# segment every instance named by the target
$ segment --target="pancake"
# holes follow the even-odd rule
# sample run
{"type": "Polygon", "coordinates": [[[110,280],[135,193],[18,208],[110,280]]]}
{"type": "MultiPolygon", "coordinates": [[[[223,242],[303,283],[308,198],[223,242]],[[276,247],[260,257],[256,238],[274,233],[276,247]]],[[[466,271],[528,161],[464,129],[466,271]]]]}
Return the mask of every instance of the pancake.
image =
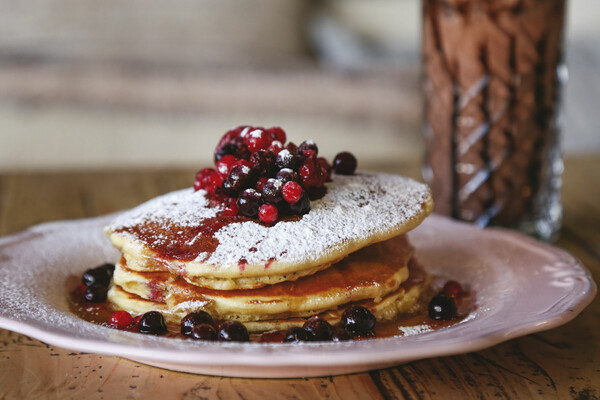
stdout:
{"type": "Polygon", "coordinates": [[[321,199],[311,202],[311,211],[302,217],[281,221],[270,227],[243,217],[229,217],[222,215],[220,207],[211,207],[204,190],[186,189],[159,197],[121,215],[105,230],[114,245],[121,251],[129,269],[139,271],[165,271],[184,278],[193,285],[219,290],[250,289],[296,280],[325,270],[348,255],[368,246],[403,234],[417,226],[432,211],[433,205],[430,192],[427,186],[407,178],[394,175],[361,172],[351,176],[338,175],[327,186],[327,194],[321,199]]]}
{"type": "MultiPolygon", "coordinates": [[[[311,316],[350,302],[373,299],[377,302],[389,294],[397,290],[401,283],[408,279],[408,263],[414,251],[404,234],[390,240],[372,245],[352,254],[340,262],[319,273],[299,279],[294,282],[285,282],[256,289],[222,291],[198,287],[189,283],[182,278],[163,272],[141,272],[128,269],[123,259],[118,265],[113,278],[116,290],[131,294],[140,298],[161,303],[166,302],[169,313],[182,317],[190,312],[202,309],[219,319],[246,321],[257,321],[266,319],[311,316]]],[[[136,297],[130,300],[122,293],[112,299],[115,306],[131,311],[139,311],[130,304],[136,301],[136,297]]]]}
{"type": "MultiPolygon", "coordinates": [[[[419,307],[418,302],[429,282],[429,277],[420,264],[413,258],[408,262],[409,278],[405,281],[394,291],[379,299],[366,299],[361,301],[347,303],[339,307],[317,314],[322,318],[334,325],[338,325],[342,314],[346,308],[354,304],[362,305],[369,309],[378,321],[387,321],[395,319],[398,315],[416,312],[419,307]]],[[[109,298],[113,304],[120,304],[126,306],[121,308],[140,314],[152,310],[160,310],[170,322],[177,323],[187,312],[174,312],[166,307],[166,303],[144,299],[134,294],[128,293],[115,284],[109,292],[109,298]]],[[[264,332],[274,330],[286,330],[292,327],[301,327],[304,323],[306,318],[296,317],[286,318],[267,318],[251,321],[241,320],[250,332],[264,332]]],[[[196,309],[203,309],[208,303],[199,302],[196,309]]]]}

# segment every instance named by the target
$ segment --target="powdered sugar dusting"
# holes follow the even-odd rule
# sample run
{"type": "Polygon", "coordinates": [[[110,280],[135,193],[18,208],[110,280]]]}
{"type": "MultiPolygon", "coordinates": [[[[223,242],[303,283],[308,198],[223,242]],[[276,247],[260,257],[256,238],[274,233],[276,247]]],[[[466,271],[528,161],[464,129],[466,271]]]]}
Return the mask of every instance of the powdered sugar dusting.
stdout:
{"type": "Polygon", "coordinates": [[[415,326],[407,326],[398,328],[400,332],[402,332],[404,337],[405,336],[412,336],[434,331],[434,329],[427,325],[419,325],[415,326]]]}
{"type": "MultiPolygon", "coordinates": [[[[220,208],[210,208],[208,199],[206,197],[207,192],[203,190],[195,191],[191,188],[173,192],[155,198],[117,217],[110,225],[110,229],[115,230],[144,223],[153,222],[164,223],[166,220],[181,226],[196,226],[201,221],[205,219],[215,217],[220,208]]],[[[158,231],[156,235],[162,235],[158,231]]]]}
{"type": "MultiPolygon", "coordinates": [[[[430,199],[429,189],[425,185],[401,176],[377,173],[359,173],[352,176],[335,176],[333,181],[327,185],[327,193],[322,199],[311,202],[311,211],[296,221],[283,221],[271,226],[266,226],[254,221],[238,222],[224,226],[213,235],[220,242],[213,254],[200,253],[194,261],[224,269],[238,268],[241,260],[250,265],[266,265],[275,259],[282,264],[310,263],[334,253],[347,244],[392,232],[416,217],[424,217],[423,204],[430,199]]],[[[198,226],[206,219],[216,216],[219,208],[209,208],[204,191],[194,192],[188,189],[159,197],[125,213],[112,223],[110,228],[114,231],[127,227],[154,222],[159,224],[152,240],[161,240],[161,227],[167,228],[173,225],[193,227],[198,226]]]]}

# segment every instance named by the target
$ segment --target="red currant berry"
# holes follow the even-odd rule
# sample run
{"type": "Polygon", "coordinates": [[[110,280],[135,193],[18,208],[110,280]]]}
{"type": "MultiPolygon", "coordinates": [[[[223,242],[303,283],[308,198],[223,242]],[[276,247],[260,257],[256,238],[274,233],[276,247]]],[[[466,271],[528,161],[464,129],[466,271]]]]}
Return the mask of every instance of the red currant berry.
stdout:
{"type": "Polygon", "coordinates": [[[224,155],[216,164],[216,169],[220,175],[224,176],[228,176],[234,164],[237,160],[233,155],[224,155]]]}
{"type": "Polygon", "coordinates": [[[448,281],[448,283],[447,281],[442,290],[442,293],[449,297],[454,298],[458,297],[463,294],[463,289],[461,285],[461,284],[456,281],[452,280],[448,281]]]}
{"type": "Polygon", "coordinates": [[[238,214],[238,209],[237,204],[235,200],[233,200],[228,204],[226,204],[223,210],[223,214],[226,216],[237,216],[238,214]]]}
{"type": "Polygon", "coordinates": [[[289,181],[283,185],[282,192],[284,200],[290,204],[294,204],[298,202],[302,196],[303,190],[301,186],[297,183],[293,181],[289,181]]]}
{"type": "Polygon", "coordinates": [[[271,143],[271,144],[268,149],[270,151],[277,156],[282,149],[283,151],[283,146],[282,142],[275,140],[271,143]]]}
{"type": "Polygon", "coordinates": [[[269,178],[265,177],[260,177],[262,178],[259,178],[257,183],[256,185],[256,189],[258,192],[262,192],[264,187],[267,182],[269,178]]]}
{"type": "Polygon", "coordinates": [[[126,311],[115,311],[111,316],[109,322],[110,326],[117,329],[126,329],[132,326],[134,322],[134,318],[126,311]]]}
{"type": "Polygon", "coordinates": [[[244,139],[249,151],[253,153],[260,150],[266,149],[270,146],[272,139],[271,141],[269,137],[266,132],[260,129],[256,129],[251,131],[246,135],[244,139]]]}
{"type": "Polygon", "coordinates": [[[315,159],[317,154],[314,150],[308,149],[306,149],[301,153],[304,160],[306,160],[311,159],[309,160],[315,159]]]}
{"type": "Polygon", "coordinates": [[[251,167],[251,164],[249,160],[242,159],[238,159],[233,163],[232,168],[236,166],[241,165],[249,167],[251,167]]]}
{"type": "Polygon", "coordinates": [[[295,143],[291,142],[289,142],[285,147],[286,150],[295,155],[298,155],[299,150],[297,145],[295,143]]]}
{"type": "Polygon", "coordinates": [[[271,224],[277,221],[278,215],[278,208],[270,204],[264,204],[260,207],[258,215],[261,221],[268,224],[271,224]]]}
{"type": "Polygon", "coordinates": [[[313,152],[314,152],[314,156],[318,154],[318,147],[315,142],[311,140],[307,140],[302,143],[298,148],[299,153],[303,155],[303,156],[307,156],[306,151],[309,150],[313,152]]]}
{"type": "Polygon", "coordinates": [[[195,178],[194,187],[195,191],[197,191],[201,189],[205,189],[209,184],[210,178],[210,176],[215,170],[211,168],[204,168],[197,173],[195,178]]]}
{"type": "Polygon", "coordinates": [[[321,157],[320,156],[317,160],[319,164],[324,171],[324,173],[326,176],[326,181],[329,182],[331,181],[331,176],[333,169],[333,168],[325,158],[321,157]]]}
{"type": "Polygon", "coordinates": [[[300,167],[299,173],[303,187],[307,188],[316,187],[320,187],[324,184],[326,179],[326,175],[318,164],[309,160],[300,167]]]}
{"type": "Polygon", "coordinates": [[[218,171],[216,171],[211,174],[210,179],[210,183],[206,190],[211,193],[214,193],[216,189],[222,187],[225,177],[217,172],[218,171]]]}
{"type": "Polygon", "coordinates": [[[268,129],[267,128],[267,132],[273,140],[276,140],[283,144],[285,143],[287,139],[285,131],[282,128],[278,127],[272,127],[268,129]]]}
{"type": "Polygon", "coordinates": [[[82,283],[77,286],[73,293],[74,293],[75,296],[83,296],[87,287],[88,286],[82,283]]]}

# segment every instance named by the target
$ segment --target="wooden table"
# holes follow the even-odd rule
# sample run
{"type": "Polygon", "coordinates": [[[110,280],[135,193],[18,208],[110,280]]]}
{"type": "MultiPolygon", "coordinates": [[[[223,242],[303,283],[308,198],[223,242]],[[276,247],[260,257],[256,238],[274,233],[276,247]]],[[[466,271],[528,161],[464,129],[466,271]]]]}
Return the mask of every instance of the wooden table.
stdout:
{"type": "MultiPolygon", "coordinates": [[[[307,399],[323,398],[342,399],[368,398],[385,399],[516,398],[598,399],[600,395],[600,303],[596,300],[577,318],[563,327],[509,341],[486,350],[458,356],[419,361],[389,369],[354,375],[308,379],[256,380],[198,376],[154,368],[116,357],[80,353],[53,347],[19,334],[0,329],[0,399],[43,398],[111,399],[118,398],[204,399],[221,398],[260,399],[286,398],[307,399]]],[[[41,173],[0,175],[0,235],[7,235],[44,221],[91,217],[131,207],[158,194],[189,185],[194,171],[120,171],[96,173],[41,173]]],[[[600,275],[600,156],[567,160],[564,188],[564,228],[558,246],[572,253],[582,261],[598,281],[600,275]]],[[[369,167],[394,171],[412,176],[418,176],[418,165],[387,164],[369,167]]]]}

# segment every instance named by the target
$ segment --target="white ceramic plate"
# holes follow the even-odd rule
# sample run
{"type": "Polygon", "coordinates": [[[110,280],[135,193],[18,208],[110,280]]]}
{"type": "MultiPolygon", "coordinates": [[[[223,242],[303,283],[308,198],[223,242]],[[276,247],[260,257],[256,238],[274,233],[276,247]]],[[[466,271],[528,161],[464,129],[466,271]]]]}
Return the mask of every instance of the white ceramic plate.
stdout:
{"type": "Polygon", "coordinates": [[[80,276],[86,269],[108,261],[116,262],[118,255],[101,230],[114,215],[94,219],[60,222],[40,225],[16,235],[0,239],[0,327],[22,333],[59,347],[88,352],[116,355],[152,365],[175,370],[212,375],[273,378],[319,376],[352,373],[387,367],[414,360],[463,353],[482,349],[515,337],[552,328],[570,321],[591,302],[596,292],[596,287],[590,275],[580,263],[566,252],[511,231],[499,229],[481,229],[433,215],[409,236],[417,249],[417,256],[430,273],[462,282],[476,295],[476,309],[461,323],[441,330],[401,337],[341,343],[268,344],[250,343],[241,344],[207,343],[157,337],[120,331],[92,324],[78,318],[69,312],[67,278],[70,274],[80,276]]]}

